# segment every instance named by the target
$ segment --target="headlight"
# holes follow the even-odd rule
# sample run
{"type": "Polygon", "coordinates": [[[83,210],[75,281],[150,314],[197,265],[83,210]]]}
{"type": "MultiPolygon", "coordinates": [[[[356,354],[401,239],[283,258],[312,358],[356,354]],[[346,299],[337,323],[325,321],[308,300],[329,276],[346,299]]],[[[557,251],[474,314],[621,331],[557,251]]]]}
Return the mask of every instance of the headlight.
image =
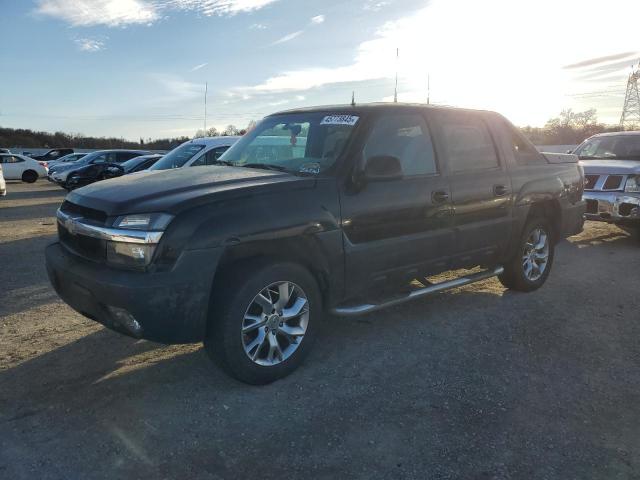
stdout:
{"type": "Polygon", "coordinates": [[[133,268],[143,268],[148,266],[151,262],[160,237],[173,218],[173,216],[165,213],[152,213],[148,214],[134,214],[117,217],[113,224],[113,233],[122,230],[122,240],[115,235],[112,240],[107,241],[107,262],[115,266],[133,268]],[[145,231],[134,234],[130,232],[129,236],[145,238],[145,241],[128,241],[126,230],[131,231],[145,231]]]}
{"type": "Polygon", "coordinates": [[[173,216],[165,213],[154,213],[150,214],[135,214],[117,217],[113,225],[116,228],[142,230],[161,231],[165,229],[173,218],[173,216]]]}
{"type": "Polygon", "coordinates": [[[625,192],[634,193],[640,193],[640,184],[639,180],[640,180],[638,176],[629,176],[627,179],[625,187],[625,192]]]}

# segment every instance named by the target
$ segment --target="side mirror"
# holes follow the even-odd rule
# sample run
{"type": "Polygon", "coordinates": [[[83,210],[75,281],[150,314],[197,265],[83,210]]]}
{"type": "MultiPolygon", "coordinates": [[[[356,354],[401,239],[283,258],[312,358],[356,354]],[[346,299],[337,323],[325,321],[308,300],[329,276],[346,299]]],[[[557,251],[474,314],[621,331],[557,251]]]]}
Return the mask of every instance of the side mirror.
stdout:
{"type": "Polygon", "coordinates": [[[365,167],[365,178],[370,181],[387,181],[401,179],[403,176],[402,167],[400,161],[397,157],[384,155],[370,157],[367,161],[365,167]]]}
{"type": "Polygon", "coordinates": [[[570,149],[566,151],[566,154],[571,154],[573,153],[573,149],[570,149]]]}

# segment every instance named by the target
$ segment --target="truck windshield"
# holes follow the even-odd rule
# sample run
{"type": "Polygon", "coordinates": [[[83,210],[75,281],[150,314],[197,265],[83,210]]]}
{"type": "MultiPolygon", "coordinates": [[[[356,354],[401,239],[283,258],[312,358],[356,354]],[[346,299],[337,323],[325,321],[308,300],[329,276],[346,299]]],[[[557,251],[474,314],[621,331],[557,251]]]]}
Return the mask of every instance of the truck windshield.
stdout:
{"type": "Polygon", "coordinates": [[[587,140],[574,151],[582,160],[599,159],[634,160],[640,160],[640,135],[616,135],[610,136],[595,137],[587,140]]]}
{"type": "Polygon", "coordinates": [[[177,168],[181,167],[203,149],[205,148],[205,144],[201,144],[188,142],[181,145],[171,151],[160,160],[153,165],[149,170],[163,170],[177,168]]]}
{"type": "Polygon", "coordinates": [[[230,165],[280,170],[292,173],[319,174],[330,168],[345,148],[359,119],[357,115],[327,112],[311,112],[277,115],[266,118],[221,156],[220,162],[230,165]]]}

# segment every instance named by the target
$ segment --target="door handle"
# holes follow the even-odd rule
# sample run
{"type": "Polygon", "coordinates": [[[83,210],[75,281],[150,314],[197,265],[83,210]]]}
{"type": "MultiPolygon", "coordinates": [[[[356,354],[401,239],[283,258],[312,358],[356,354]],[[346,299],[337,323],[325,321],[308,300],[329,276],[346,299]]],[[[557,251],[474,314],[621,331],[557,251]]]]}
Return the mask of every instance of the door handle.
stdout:
{"type": "Polygon", "coordinates": [[[449,200],[449,196],[448,192],[444,191],[436,191],[432,193],[432,201],[435,203],[444,203],[448,201],[449,200]]]}
{"type": "Polygon", "coordinates": [[[493,188],[494,195],[500,197],[498,196],[503,196],[507,194],[509,191],[507,187],[503,185],[495,185],[493,188]]]}

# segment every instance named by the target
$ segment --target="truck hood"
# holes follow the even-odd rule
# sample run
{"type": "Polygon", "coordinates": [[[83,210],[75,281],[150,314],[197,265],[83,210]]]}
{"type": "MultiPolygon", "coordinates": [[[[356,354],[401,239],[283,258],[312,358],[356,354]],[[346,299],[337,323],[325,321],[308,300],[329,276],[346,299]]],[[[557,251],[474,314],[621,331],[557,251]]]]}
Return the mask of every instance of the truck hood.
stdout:
{"type": "Polygon", "coordinates": [[[586,174],[622,174],[620,175],[640,174],[640,161],[636,160],[583,160],[579,162],[583,167],[586,174]]]}
{"type": "Polygon", "coordinates": [[[311,188],[315,183],[315,179],[310,177],[299,177],[285,173],[247,168],[220,166],[207,166],[203,167],[187,167],[170,170],[146,171],[133,175],[128,175],[91,184],[70,193],[65,200],[75,204],[105,212],[109,216],[114,216],[135,213],[151,213],[162,212],[176,214],[185,209],[215,201],[260,193],[287,190],[294,188],[311,188]]]}

